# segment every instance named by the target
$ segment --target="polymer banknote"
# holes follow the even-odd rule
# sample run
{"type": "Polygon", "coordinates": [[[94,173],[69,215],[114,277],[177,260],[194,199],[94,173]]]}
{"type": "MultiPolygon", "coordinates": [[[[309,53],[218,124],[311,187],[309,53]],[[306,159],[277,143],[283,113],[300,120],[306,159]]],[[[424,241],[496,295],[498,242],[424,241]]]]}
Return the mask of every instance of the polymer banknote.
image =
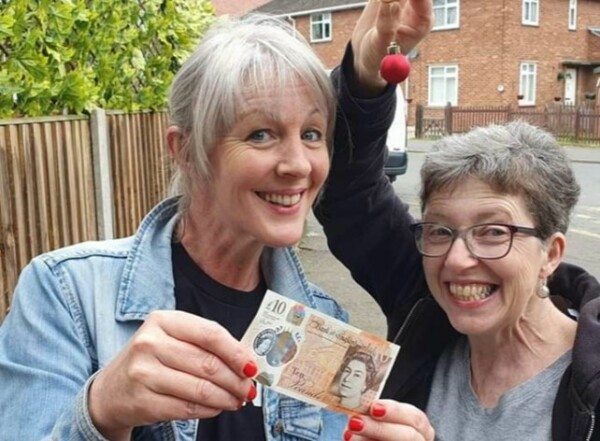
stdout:
{"type": "Polygon", "coordinates": [[[256,381],[277,391],[308,403],[351,414],[367,414],[371,403],[379,397],[400,348],[396,345],[269,290],[263,300],[258,312],[241,341],[253,348],[258,360],[259,370],[256,381]]]}

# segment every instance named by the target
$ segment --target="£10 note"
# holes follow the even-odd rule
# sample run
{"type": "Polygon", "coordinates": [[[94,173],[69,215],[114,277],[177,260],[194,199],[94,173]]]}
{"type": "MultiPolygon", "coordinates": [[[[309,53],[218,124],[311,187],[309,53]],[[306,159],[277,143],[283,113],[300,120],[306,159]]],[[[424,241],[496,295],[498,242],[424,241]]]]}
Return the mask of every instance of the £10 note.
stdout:
{"type": "Polygon", "coordinates": [[[242,342],[253,348],[258,360],[259,370],[256,381],[277,391],[308,403],[351,414],[367,414],[372,402],[379,397],[399,350],[397,345],[342,322],[272,291],[267,291],[258,312],[243,337],[242,342]]]}

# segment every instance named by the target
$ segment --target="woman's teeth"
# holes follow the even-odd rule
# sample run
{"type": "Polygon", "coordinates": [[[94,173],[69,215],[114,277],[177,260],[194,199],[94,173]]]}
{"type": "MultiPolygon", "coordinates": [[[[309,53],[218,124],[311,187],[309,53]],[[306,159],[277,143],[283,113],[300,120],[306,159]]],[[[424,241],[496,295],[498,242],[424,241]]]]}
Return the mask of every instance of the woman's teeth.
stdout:
{"type": "Polygon", "coordinates": [[[471,284],[467,285],[461,285],[454,283],[449,283],[449,290],[452,295],[458,299],[464,301],[472,301],[481,300],[485,298],[490,296],[494,289],[494,285],[471,284]]]}
{"type": "Polygon", "coordinates": [[[259,196],[266,201],[275,204],[285,206],[291,206],[296,204],[300,201],[301,197],[301,192],[293,195],[285,195],[264,193],[260,193],[259,196]]]}

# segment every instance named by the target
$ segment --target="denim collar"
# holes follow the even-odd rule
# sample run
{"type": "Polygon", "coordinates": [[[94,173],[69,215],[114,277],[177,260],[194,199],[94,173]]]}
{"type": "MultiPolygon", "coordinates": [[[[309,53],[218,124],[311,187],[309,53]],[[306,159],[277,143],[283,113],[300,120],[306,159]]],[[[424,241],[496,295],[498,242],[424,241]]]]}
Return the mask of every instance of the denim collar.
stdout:
{"type": "MultiPolygon", "coordinates": [[[[145,319],[150,312],[156,310],[175,310],[174,284],[171,255],[171,244],[173,235],[179,216],[177,209],[178,197],[163,200],[146,215],[132,239],[133,243],[127,257],[123,271],[117,299],[116,320],[121,321],[145,319]]],[[[291,247],[279,248],[266,247],[261,257],[261,266],[267,285],[270,289],[313,308],[317,306],[311,292],[311,288],[306,278],[297,255],[291,247]]]]}

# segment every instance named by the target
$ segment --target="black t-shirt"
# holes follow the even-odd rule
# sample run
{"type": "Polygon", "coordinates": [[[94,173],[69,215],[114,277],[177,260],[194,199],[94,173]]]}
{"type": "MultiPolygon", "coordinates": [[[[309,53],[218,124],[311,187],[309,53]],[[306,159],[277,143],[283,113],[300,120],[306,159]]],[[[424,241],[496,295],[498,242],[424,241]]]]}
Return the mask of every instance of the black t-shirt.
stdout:
{"type": "MultiPolygon", "coordinates": [[[[191,258],[180,243],[172,243],[172,261],[175,287],[176,309],[188,312],[217,322],[226,328],[236,339],[241,339],[251,321],[257,312],[266,290],[264,279],[253,291],[248,292],[236,290],[223,285],[210,278],[191,258]]],[[[248,403],[240,410],[233,412],[226,411],[214,418],[199,420],[198,430],[196,439],[200,441],[236,441],[240,440],[255,441],[265,441],[263,416],[259,395],[253,403],[248,403]]]]}

